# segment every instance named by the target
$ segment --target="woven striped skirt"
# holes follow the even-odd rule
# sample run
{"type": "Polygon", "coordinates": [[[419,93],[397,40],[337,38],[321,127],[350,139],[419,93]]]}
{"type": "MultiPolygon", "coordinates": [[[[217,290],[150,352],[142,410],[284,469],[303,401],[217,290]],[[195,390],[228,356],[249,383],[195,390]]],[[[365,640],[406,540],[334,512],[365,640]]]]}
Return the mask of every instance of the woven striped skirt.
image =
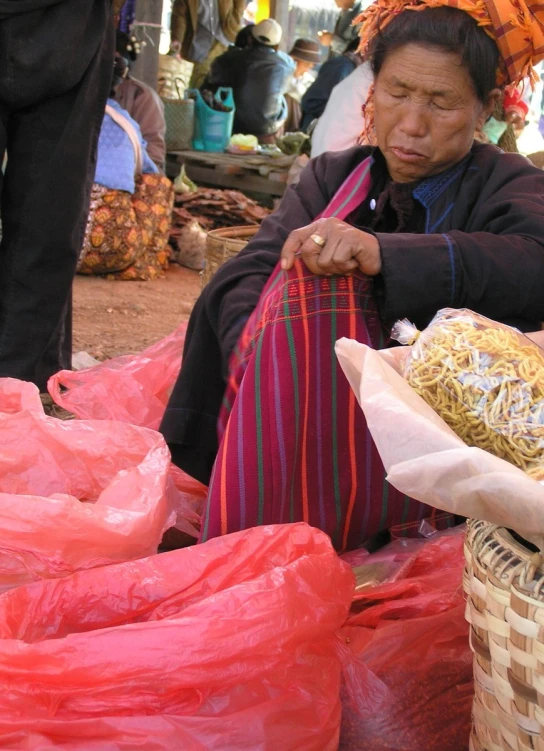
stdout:
{"type": "Polygon", "coordinates": [[[380,531],[400,525],[404,533],[419,526],[420,520],[431,515],[430,508],[401,494],[386,482],[384,468],[354,395],[335,358],[334,343],[345,336],[378,348],[385,345],[386,334],[378,317],[372,293],[372,281],[359,273],[349,277],[316,277],[299,260],[288,273],[277,267],[263,292],[258,306],[246,324],[230,363],[230,377],[219,420],[220,447],[212,475],[200,540],[258,525],[305,521],[329,534],[337,550],[353,549],[380,531]]]}

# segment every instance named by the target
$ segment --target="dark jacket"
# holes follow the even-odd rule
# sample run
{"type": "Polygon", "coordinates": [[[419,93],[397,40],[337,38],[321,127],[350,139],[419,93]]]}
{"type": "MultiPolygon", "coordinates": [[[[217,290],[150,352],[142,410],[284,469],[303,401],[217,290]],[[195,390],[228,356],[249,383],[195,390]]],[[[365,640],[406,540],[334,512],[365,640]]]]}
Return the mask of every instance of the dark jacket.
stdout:
{"type": "MultiPolygon", "coordinates": [[[[526,331],[538,329],[544,317],[544,173],[520,155],[503,153],[494,146],[477,144],[466,159],[448,172],[422,181],[412,192],[420,207],[425,233],[378,234],[382,258],[382,273],[374,279],[381,319],[388,323],[406,317],[424,328],[439,308],[468,308],[502,322],[511,323],[526,331]]],[[[360,147],[337,153],[326,153],[309,163],[297,186],[289,187],[278,210],[264,221],[258,234],[238,256],[221,267],[198,299],[188,327],[182,368],[161,426],[176,464],[207,484],[217,449],[217,420],[225,388],[226,363],[246,320],[252,312],[267,281],[277,263],[283,244],[291,230],[309,224],[325,207],[351,170],[373,150],[360,147]]],[[[357,215],[361,228],[370,226],[373,215],[370,203],[381,188],[372,189],[357,215]]],[[[372,170],[373,185],[383,186],[384,160],[378,151],[372,170]]]]}
{"type": "MultiPolygon", "coordinates": [[[[11,16],[36,10],[41,10],[67,0],[0,0],[0,19],[6,18],[11,16]]],[[[125,3],[125,0],[113,0],[112,5],[112,9],[113,13],[117,13],[125,3]]]]}
{"type": "Polygon", "coordinates": [[[287,106],[284,95],[287,90],[294,68],[294,63],[291,58],[284,54],[262,45],[257,45],[244,49],[232,47],[213,62],[208,82],[214,87],[221,86],[232,87],[236,109],[234,125],[234,132],[260,136],[274,134],[281,128],[287,116],[287,106]]]}
{"type": "Polygon", "coordinates": [[[303,116],[301,126],[305,131],[313,120],[320,117],[323,113],[332,91],[335,86],[350,75],[357,66],[357,62],[353,55],[343,55],[329,59],[323,64],[316,79],[303,96],[301,102],[303,116]]]}

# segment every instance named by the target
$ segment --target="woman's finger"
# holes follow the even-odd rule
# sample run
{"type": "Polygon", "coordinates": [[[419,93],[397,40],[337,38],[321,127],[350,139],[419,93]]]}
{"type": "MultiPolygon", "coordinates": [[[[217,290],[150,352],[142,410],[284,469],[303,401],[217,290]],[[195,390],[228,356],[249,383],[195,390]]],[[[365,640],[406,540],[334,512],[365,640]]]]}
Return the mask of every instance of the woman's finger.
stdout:
{"type": "Polygon", "coordinates": [[[358,267],[358,262],[354,257],[355,251],[353,247],[353,242],[351,237],[345,234],[340,236],[340,234],[330,240],[319,259],[319,265],[326,273],[342,275],[351,272],[358,267]]]}
{"type": "Polygon", "coordinates": [[[311,272],[318,275],[323,273],[320,268],[318,261],[323,250],[321,246],[317,244],[309,238],[300,246],[300,256],[303,261],[311,272]]]}
{"type": "Polygon", "coordinates": [[[300,240],[296,231],[290,234],[283,246],[280,256],[280,262],[281,268],[287,271],[292,268],[297,253],[300,247],[300,240]]]}
{"type": "Polygon", "coordinates": [[[314,222],[306,227],[291,232],[286,241],[282,249],[280,256],[280,265],[283,270],[290,270],[293,266],[296,255],[300,250],[302,245],[308,240],[310,236],[318,231],[317,222],[314,222]]]}

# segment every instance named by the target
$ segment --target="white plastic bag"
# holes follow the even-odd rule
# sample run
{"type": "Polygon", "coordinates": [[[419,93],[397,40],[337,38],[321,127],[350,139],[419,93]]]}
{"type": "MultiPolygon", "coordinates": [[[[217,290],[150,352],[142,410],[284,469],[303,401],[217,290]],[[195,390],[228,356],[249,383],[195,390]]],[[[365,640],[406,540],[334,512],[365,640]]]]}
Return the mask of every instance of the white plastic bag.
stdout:
{"type": "Polygon", "coordinates": [[[336,352],[341,366],[355,392],[387,472],[389,482],[400,491],[422,502],[451,513],[484,520],[515,530],[544,551],[544,487],[514,466],[480,449],[467,447],[436,413],[415,392],[395,369],[402,350],[378,352],[366,346],[344,338],[336,343],[336,352]]]}

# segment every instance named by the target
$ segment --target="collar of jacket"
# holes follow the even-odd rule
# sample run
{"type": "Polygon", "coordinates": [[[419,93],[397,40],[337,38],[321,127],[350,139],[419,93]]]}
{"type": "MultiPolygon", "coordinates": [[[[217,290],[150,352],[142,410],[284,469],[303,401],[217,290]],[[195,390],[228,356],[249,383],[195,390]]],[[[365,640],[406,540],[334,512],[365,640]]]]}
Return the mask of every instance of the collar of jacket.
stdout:
{"type": "MultiPolygon", "coordinates": [[[[444,231],[443,225],[454,206],[454,197],[457,193],[457,189],[472,159],[472,150],[460,162],[441,173],[414,183],[412,193],[415,199],[426,209],[426,223],[425,234],[444,231]]],[[[383,175],[383,171],[387,170],[385,159],[381,151],[377,147],[373,153],[373,163],[372,168],[373,178],[383,175]]]]}

